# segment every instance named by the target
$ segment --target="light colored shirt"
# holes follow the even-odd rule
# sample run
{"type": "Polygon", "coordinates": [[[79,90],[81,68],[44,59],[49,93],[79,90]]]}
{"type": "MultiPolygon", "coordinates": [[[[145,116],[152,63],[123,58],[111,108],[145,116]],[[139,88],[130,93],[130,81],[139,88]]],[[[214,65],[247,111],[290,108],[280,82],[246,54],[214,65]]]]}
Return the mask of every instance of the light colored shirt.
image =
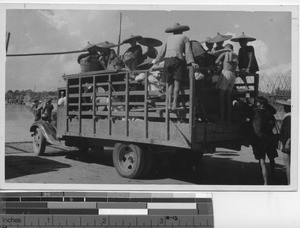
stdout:
{"type": "Polygon", "coordinates": [[[221,63],[222,61],[223,65],[223,70],[229,70],[227,71],[235,72],[238,64],[238,56],[232,51],[226,51],[220,55],[216,61],[217,64],[221,63]]]}
{"type": "Polygon", "coordinates": [[[63,97],[59,99],[57,104],[58,104],[59,107],[66,107],[66,97],[63,97]]]}
{"type": "Polygon", "coordinates": [[[174,34],[170,36],[169,36],[167,40],[164,44],[154,63],[158,63],[162,61],[166,58],[177,57],[175,58],[182,59],[182,60],[186,59],[187,64],[193,63],[194,61],[193,55],[191,49],[190,43],[188,38],[185,36],[181,34],[174,34]]]}

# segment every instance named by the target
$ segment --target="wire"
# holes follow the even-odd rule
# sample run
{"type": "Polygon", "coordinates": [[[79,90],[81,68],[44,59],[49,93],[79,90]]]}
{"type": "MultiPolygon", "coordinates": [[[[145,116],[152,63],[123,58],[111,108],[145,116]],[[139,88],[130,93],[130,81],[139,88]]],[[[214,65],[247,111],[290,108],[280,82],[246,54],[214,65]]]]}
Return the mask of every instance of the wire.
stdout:
{"type": "Polygon", "coordinates": [[[31,56],[49,55],[53,55],[68,54],[78,53],[83,52],[87,52],[84,50],[78,50],[76,51],[59,52],[45,53],[37,53],[21,54],[8,54],[5,56],[10,57],[16,57],[31,56]]]}

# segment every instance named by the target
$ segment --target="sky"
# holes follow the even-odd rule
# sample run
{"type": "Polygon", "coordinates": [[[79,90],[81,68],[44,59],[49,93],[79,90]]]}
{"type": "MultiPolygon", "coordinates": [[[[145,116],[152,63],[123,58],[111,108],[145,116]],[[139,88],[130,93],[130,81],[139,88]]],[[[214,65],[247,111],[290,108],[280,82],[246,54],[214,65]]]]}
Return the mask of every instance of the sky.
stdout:
{"type": "MultiPolygon", "coordinates": [[[[112,10],[51,10],[23,9],[12,9],[6,11],[6,30],[11,33],[8,54],[50,52],[80,50],[86,46],[87,42],[96,43],[106,41],[118,43],[120,12],[122,12],[122,22],[121,41],[132,35],[138,35],[155,38],[164,42],[169,34],[165,33],[165,29],[172,26],[177,22],[190,27],[190,31],[183,33],[192,40],[202,41],[207,37],[215,37],[218,31],[222,34],[230,34],[234,37],[239,36],[243,32],[257,40],[248,44],[254,47],[256,56],[260,67],[260,75],[274,76],[281,75],[291,76],[291,52],[292,48],[291,41],[291,29],[292,17],[291,12],[277,11],[210,11],[204,10],[190,11],[138,10],[124,10],[120,11],[112,10]]],[[[58,87],[66,86],[61,76],[65,74],[71,74],[80,72],[80,67],[77,61],[78,54],[63,55],[22,57],[6,57],[6,90],[23,90],[30,89],[38,91],[48,90],[54,90],[58,87]]],[[[121,47],[121,54],[130,46],[126,44],[121,47]]],[[[234,42],[234,52],[238,53],[239,45],[234,42]]]]}

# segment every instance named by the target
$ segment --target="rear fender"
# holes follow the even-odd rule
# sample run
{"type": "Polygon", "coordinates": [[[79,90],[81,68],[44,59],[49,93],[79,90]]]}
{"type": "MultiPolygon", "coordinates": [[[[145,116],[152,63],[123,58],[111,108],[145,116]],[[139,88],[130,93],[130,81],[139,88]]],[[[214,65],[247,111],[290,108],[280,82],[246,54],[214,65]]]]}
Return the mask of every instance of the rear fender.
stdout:
{"type": "Polygon", "coordinates": [[[34,132],[37,128],[40,128],[47,142],[51,144],[58,145],[59,143],[58,139],[57,141],[56,131],[55,127],[51,124],[48,122],[40,120],[40,121],[35,122],[30,128],[30,132],[34,132]]]}

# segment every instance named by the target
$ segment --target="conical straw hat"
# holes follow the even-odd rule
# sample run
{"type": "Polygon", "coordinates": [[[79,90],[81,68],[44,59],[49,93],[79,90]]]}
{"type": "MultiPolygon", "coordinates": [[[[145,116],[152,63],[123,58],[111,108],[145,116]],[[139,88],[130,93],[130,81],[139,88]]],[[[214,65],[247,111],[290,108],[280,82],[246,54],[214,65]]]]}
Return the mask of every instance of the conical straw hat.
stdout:
{"type": "Polygon", "coordinates": [[[238,42],[242,39],[246,40],[248,42],[257,40],[255,38],[249,37],[244,34],[244,33],[243,31],[242,35],[239,36],[231,39],[231,41],[236,42],[238,42]]]}
{"type": "Polygon", "coordinates": [[[173,27],[170,27],[165,30],[166,33],[172,33],[180,31],[186,31],[190,30],[189,26],[183,25],[178,24],[180,23],[175,23],[173,27]]]}
{"type": "Polygon", "coordinates": [[[205,42],[210,43],[216,43],[228,40],[232,38],[232,35],[223,35],[218,32],[217,34],[218,35],[213,38],[205,42]]]}

